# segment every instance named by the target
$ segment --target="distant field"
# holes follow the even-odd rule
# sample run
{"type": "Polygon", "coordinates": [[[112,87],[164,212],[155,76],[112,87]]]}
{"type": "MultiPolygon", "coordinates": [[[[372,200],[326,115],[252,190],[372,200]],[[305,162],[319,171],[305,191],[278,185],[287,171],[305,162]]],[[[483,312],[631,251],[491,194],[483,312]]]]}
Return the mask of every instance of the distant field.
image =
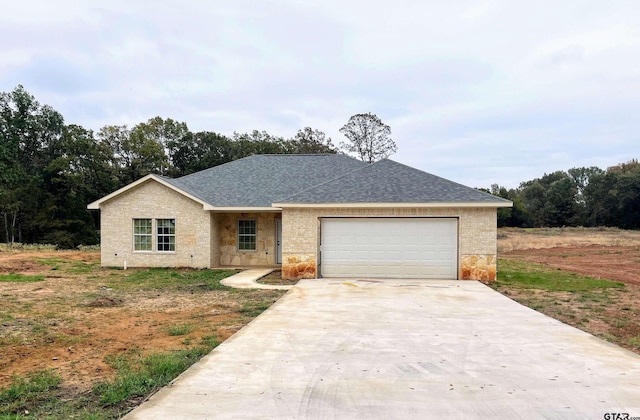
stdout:
{"type": "Polygon", "coordinates": [[[504,252],[544,248],[565,247],[581,247],[594,245],[609,246],[640,246],[640,231],[625,230],[614,228],[541,228],[533,229],[511,228],[499,228],[498,233],[498,252],[504,252]]]}

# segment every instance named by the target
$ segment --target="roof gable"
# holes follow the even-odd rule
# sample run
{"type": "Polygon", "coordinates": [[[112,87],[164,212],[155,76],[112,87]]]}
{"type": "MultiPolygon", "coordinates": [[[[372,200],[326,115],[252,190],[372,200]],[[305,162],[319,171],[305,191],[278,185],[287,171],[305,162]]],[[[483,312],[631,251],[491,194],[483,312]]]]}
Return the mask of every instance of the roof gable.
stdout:
{"type": "Polygon", "coordinates": [[[115,198],[128,191],[130,191],[147,182],[157,182],[164,186],[197,202],[206,207],[207,203],[203,201],[196,196],[184,190],[177,187],[171,183],[172,179],[161,176],[150,174],[117,190],[116,191],[93,202],[87,205],[87,208],[97,210],[105,202],[115,198]]]}
{"type": "Polygon", "coordinates": [[[511,205],[510,201],[483,192],[393,161],[386,159],[358,169],[349,173],[289,196],[277,202],[277,205],[284,204],[363,203],[482,203],[490,206],[499,207],[511,205]]]}

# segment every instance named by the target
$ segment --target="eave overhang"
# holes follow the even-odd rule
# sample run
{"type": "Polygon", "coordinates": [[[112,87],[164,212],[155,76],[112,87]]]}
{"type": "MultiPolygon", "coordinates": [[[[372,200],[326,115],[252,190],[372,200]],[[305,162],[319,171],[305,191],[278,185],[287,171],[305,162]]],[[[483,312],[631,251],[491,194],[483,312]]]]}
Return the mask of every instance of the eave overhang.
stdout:
{"type": "Polygon", "coordinates": [[[204,210],[221,213],[246,213],[269,212],[280,212],[282,208],[276,207],[220,207],[209,205],[205,205],[204,210]]]}
{"type": "Polygon", "coordinates": [[[272,206],[280,209],[287,208],[501,208],[512,207],[513,203],[509,201],[503,202],[438,202],[416,203],[329,203],[273,203],[272,206]]]}

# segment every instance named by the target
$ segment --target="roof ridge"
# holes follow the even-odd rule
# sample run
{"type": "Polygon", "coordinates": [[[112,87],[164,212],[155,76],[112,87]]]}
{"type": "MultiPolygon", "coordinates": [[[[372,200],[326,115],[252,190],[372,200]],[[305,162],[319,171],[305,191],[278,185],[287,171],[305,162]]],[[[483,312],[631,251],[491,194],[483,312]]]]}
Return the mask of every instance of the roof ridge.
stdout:
{"type": "Polygon", "coordinates": [[[343,155],[339,153],[266,153],[262,154],[255,154],[248,157],[255,156],[271,156],[288,157],[311,156],[337,156],[339,155],[346,156],[348,155],[343,155]]]}

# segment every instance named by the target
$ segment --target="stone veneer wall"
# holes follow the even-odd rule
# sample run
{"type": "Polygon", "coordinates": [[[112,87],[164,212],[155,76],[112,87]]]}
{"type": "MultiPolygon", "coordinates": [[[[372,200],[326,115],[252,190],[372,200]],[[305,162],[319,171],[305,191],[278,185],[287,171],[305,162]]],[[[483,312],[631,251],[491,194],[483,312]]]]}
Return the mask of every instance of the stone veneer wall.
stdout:
{"type": "Polygon", "coordinates": [[[455,217],[459,218],[458,235],[458,249],[459,279],[491,281],[496,279],[497,223],[496,208],[362,208],[286,208],[282,210],[283,226],[282,276],[286,279],[318,278],[318,252],[321,217],[455,217]]]}
{"type": "Polygon", "coordinates": [[[220,251],[219,265],[228,266],[268,266],[276,264],[276,250],[275,246],[276,224],[275,220],[280,217],[280,213],[227,213],[216,215],[218,222],[219,247],[220,251]],[[255,219],[257,223],[257,251],[238,251],[237,246],[237,228],[239,219],[255,219]]]}
{"type": "Polygon", "coordinates": [[[211,231],[210,240],[210,260],[209,267],[216,267],[220,265],[221,254],[220,249],[220,224],[221,214],[211,212],[210,215],[210,233],[211,231]]]}
{"type": "MultiPolygon", "coordinates": [[[[211,218],[209,212],[203,210],[202,205],[153,180],[150,180],[101,205],[101,266],[124,266],[125,262],[128,267],[188,267],[205,268],[210,266],[211,254],[211,242],[210,232],[211,218]],[[176,219],[176,252],[133,251],[133,218],[168,219],[176,219]]],[[[154,231],[153,242],[153,250],[156,245],[154,231]]]]}

